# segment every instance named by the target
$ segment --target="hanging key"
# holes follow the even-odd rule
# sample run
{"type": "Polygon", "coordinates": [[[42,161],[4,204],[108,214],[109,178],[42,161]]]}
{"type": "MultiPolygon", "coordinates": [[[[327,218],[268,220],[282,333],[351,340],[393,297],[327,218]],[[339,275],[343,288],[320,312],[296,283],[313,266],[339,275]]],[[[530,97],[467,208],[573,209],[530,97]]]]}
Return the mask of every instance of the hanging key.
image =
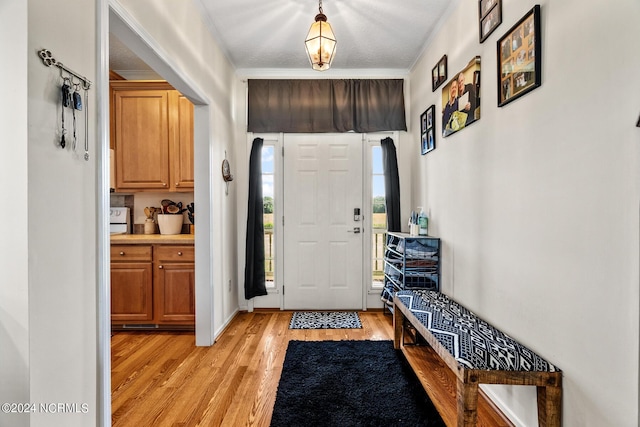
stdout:
{"type": "Polygon", "coordinates": [[[71,91],[70,93],[71,88],[69,84],[69,79],[65,78],[63,82],[63,84],[61,88],[62,104],[63,107],[70,107],[71,91]]]}
{"type": "Polygon", "coordinates": [[[73,107],[72,105],[73,128],[73,132],[72,151],[76,151],[77,135],[76,110],[82,110],[82,99],[80,93],[78,92],[79,88],[79,84],[74,84],[74,91],[72,95],[73,107]]]}
{"type": "Polygon", "coordinates": [[[66,147],[65,134],[66,134],[64,109],[70,106],[70,96],[71,98],[70,89],[71,91],[70,82],[69,78],[63,78],[63,84],[61,88],[61,101],[62,109],[61,125],[62,125],[60,145],[61,149],[66,147]]]}
{"type": "Polygon", "coordinates": [[[76,110],[81,111],[82,109],[82,98],[79,92],[78,91],[79,85],[75,85],[75,89],[72,96],[73,102],[73,108],[76,110]]]}

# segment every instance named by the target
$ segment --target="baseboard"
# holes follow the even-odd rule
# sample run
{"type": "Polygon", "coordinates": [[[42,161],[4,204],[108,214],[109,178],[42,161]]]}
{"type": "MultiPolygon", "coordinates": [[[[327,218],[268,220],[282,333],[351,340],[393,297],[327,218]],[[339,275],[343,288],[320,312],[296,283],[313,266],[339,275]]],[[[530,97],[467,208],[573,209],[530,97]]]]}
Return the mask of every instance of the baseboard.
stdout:
{"type": "Polygon", "coordinates": [[[236,316],[240,312],[239,309],[236,309],[221,326],[218,330],[214,332],[214,343],[216,342],[218,337],[223,333],[230,324],[231,322],[236,316]]]}

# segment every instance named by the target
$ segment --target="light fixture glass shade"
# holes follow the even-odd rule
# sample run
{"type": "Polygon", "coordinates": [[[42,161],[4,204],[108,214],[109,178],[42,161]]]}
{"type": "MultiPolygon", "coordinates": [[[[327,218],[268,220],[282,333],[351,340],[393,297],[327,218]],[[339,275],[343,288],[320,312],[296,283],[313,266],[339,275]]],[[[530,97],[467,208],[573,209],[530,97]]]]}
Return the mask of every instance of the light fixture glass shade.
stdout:
{"type": "Polygon", "coordinates": [[[323,71],[329,69],[333,60],[337,43],[331,25],[326,20],[326,16],[321,13],[316,16],[316,21],[312,24],[305,41],[306,50],[313,69],[319,71],[323,71]]]}

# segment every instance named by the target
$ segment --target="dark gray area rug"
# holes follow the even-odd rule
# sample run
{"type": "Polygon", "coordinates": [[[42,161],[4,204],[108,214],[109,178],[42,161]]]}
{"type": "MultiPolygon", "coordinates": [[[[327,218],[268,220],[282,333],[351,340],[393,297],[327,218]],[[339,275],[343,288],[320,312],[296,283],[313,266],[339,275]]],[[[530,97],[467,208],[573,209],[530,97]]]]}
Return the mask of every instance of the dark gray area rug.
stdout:
{"type": "Polygon", "coordinates": [[[371,426],[388,427],[431,426],[444,427],[444,423],[401,352],[393,349],[392,341],[291,341],[288,346],[278,389],[271,423],[271,427],[321,427],[331,426],[358,427],[371,426]]]}
{"type": "Polygon", "coordinates": [[[306,311],[295,311],[290,322],[289,329],[358,329],[363,327],[357,312],[335,311],[330,312],[306,311]]]}

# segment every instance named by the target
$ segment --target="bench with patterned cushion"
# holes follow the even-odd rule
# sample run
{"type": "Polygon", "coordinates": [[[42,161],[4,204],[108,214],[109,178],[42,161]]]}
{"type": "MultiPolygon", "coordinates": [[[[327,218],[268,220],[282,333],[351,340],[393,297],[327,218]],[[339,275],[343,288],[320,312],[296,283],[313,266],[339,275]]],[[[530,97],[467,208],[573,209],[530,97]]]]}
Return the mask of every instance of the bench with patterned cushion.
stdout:
{"type": "Polygon", "coordinates": [[[536,385],[538,393],[538,416],[540,426],[559,426],[561,422],[561,403],[562,371],[539,355],[480,318],[467,309],[440,292],[416,290],[397,292],[394,296],[394,335],[395,348],[400,349],[404,344],[403,336],[406,319],[435,351],[455,374],[457,378],[458,426],[475,426],[477,421],[478,384],[536,385]]]}

